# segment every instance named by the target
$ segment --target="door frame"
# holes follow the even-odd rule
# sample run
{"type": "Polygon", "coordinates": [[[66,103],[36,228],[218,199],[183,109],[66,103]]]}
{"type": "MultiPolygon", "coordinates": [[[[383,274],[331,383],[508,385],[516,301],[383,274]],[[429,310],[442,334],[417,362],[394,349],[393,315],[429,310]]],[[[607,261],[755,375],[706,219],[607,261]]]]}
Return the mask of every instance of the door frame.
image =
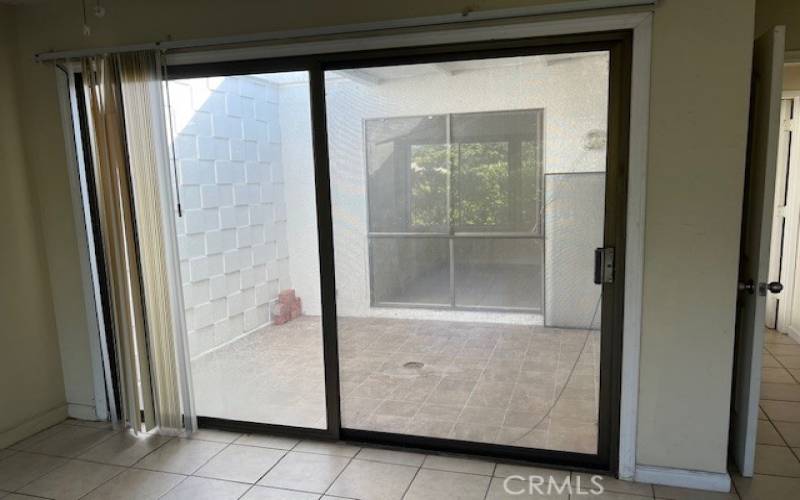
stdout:
{"type": "Polygon", "coordinates": [[[797,115],[800,111],[800,91],[782,91],[781,101],[792,101],[794,115],[790,125],[793,140],[788,144],[779,144],[779,161],[781,155],[780,151],[785,148],[789,163],[781,170],[780,164],[776,173],[776,198],[779,185],[778,180],[782,173],[785,180],[785,189],[788,212],[781,215],[785,222],[779,235],[775,234],[775,227],[773,226],[773,244],[770,257],[770,280],[780,282],[785,286],[779,297],[767,296],[767,315],[771,314],[769,308],[775,308],[775,328],[779,331],[787,333],[800,341],[800,325],[792,327],[791,318],[795,288],[795,281],[798,253],[798,239],[800,235],[800,176],[800,155],[800,145],[796,139],[800,137],[800,120],[797,115]],[[780,302],[773,304],[771,298],[780,302]],[[778,246],[773,245],[777,242],[778,246]]]}
{"type": "MultiPolygon", "coordinates": [[[[297,69],[296,62],[304,59],[308,65],[314,62],[308,55],[346,49],[421,48],[423,53],[433,43],[473,42],[483,40],[503,41],[533,37],[553,37],[557,35],[573,35],[625,29],[631,33],[629,105],[625,118],[629,120],[628,142],[620,148],[620,155],[628,164],[627,176],[624,180],[628,185],[626,200],[627,211],[624,217],[625,259],[622,269],[624,276],[624,304],[619,300],[620,313],[624,307],[626,314],[619,317],[621,356],[618,360],[619,371],[617,422],[619,440],[614,439],[614,451],[610,453],[605,465],[589,464],[583,465],[617,472],[621,478],[632,479],[635,473],[636,435],[638,404],[638,385],[644,256],[644,222],[649,113],[649,91],[652,21],[652,12],[550,20],[535,18],[497,20],[490,22],[466,22],[425,30],[357,37],[345,37],[332,43],[302,40],[269,47],[256,47],[199,52],[167,54],[166,58],[173,75],[176,68],[191,63],[207,65],[252,63],[248,59],[278,56],[270,59],[273,71],[297,69]],[[287,54],[291,54],[294,64],[290,63],[287,54]]],[[[315,137],[315,156],[327,148],[327,142],[315,137]]],[[[329,188],[327,193],[317,193],[319,205],[330,201],[329,188]]],[[[311,86],[322,86],[320,67],[315,81],[312,77],[311,86]]],[[[339,375],[325,367],[329,382],[339,375]]],[[[335,351],[335,341],[326,343],[326,351],[335,351]]],[[[324,432],[312,437],[340,437],[334,434],[324,432]]],[[[564,460],[561,465],[578,466],[574,460],[564,460]]],[[[547,460],[549,465],[559,465],[543,454],[540,459],[547,460]]],[[[318,177],[317,182],[323,186],[329,180],[318,177]]],[[[247,423],[241,423],[240,430],[247,430],[247,423]]]]}
{"type": "Polygon", "coordinates": [[[327,411],[327,429],[323,432],[310,429],[288,429],[284,426],[236,422],[198,417],[198,425],[241,430],[258,428],[263,431],[299,433],[341,439],[451,452],[476,454],[569,467],[576,467],[616,472],[618,455],[619,412],[624,294],[627,180],[630,89],[630,73],[632,34],[628,29],[602,32],[545,37],[482,41],[430,46],[367,50],[327,54],[170,66],[169,79],[266,73],[282,71],[307,71],[309,75],[310,106],[314,163],[322,309],[321,316],[327,411]],[[389,66],[560,53],[591,51],[604,50],[609,52],[609,72],[607,172],[605,207],[604,246],[615,248],[615,283],[603,285],[601,350],[598,448],[596,454],[577,453],[371,431],[342,427],[341,416],[335,278],[334,244],[325,91],[325,74],[329,71],[361,69],[366,67],[389,66]]]}

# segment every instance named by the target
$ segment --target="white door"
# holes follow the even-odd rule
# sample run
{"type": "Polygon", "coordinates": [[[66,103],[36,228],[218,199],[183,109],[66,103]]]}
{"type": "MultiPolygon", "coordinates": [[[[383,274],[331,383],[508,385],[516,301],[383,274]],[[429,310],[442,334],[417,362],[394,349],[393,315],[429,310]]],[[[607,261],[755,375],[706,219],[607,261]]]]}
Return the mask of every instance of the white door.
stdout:
{"type": "Polygon", "coordinates": [[[778,294],[768,294],[766,300],[765,321],[766,327],[784,331],[783,326],[786,293],[789,289],[785,279],[788,270],[786,266],[792,263],[791,259],[794,254],[792,241],[789,236],[794,233],[790,224],[797,222],[790,212],[793,206],[794,190],[790,188],[791,175],[795,173],[789,171],[789,155],[793,99],[782,99],[780,111],[780,127],[775,179],[775,191],[769,266],[769,281],[775,281],[783,283],[786,287],[778,294]]]}
{"type": "Polygon", "coordinates": [[[782,71],[785,37],[785,28],[779,25],[758,38],[754,49],[749,141],[749,153],[746,176],[740,263],[736,334],[735,376],[732,413],[733,425],[732,445],[735,459],[742,476],[753,476],[762,358],[769,259],[775,186],[782,71]]]}

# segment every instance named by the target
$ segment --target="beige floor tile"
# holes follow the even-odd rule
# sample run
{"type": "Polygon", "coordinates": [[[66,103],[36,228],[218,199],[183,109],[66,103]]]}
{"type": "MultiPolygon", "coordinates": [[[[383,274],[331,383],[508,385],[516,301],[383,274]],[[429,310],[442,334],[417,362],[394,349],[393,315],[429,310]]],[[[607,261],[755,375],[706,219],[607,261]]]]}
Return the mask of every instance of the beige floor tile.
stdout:
{"type": "MultiPolygon", "coordinates": [[[[653,486],[649,484],[630,481],[626,481],[611,477],[605,476],[599,476],[598,482],[603,486],[604,491],[634,495],[644,496],[650,498],[653,496],[653,486]]],[[[595,475],[583,473],[572,473],[573,485],[578,477],[581,479],[581,485],[585,488],[593,488],[592,478],[595,475]]]]}
{"type": "Polygon", "coordinates": [[[183,480],[184,476],[166,473],[133,469],[129,469],[98,488],[84,498],[88,500],[154,500],[159,498],[183,480]]]}
{"type": "Polygon", "coordinates": [[[661,499],[670,500],[739,500],[737,494],[733,491],[727,493],[707,491],[692,489],[679,488],[666,486],[654,485],[655,498],[661,500],[661,499]]]}
{"type": "Polygon", "coordinates": [[[245,434],[237,439],[234,443],[240,445],[256,446],[261,447],[288,450],[293,448],[301,441],[298,439],[287,437],[256,434],[245,434]]]}
{"type": "Polygon", "coordinates": [[[413,480],[403,500],[440,500],[444,499],[473,500],[479,500],[484,499],[490,483],[490,478],[486,476],[443,471],[437,470],[421,469],[413,480]]]}
{"type": "Polygon", "coordinates": [[[235,500],[239,498],[249,489],[249,485],[240,483],[197,477],[188,477],[162,497],[161,500],[235,500]]]}
{"type": "Polygon", "coordinates": [[[781,365],[775,357],[768,353],[764,353],[762,363],[762,367],[768,367],[770,368],[781,367],[781,365]]]}
{"type": "Polygon", "coordinates": [[[421,453],[417,453],[393,450],[374,448],[362,448],[356,456],[357,459],[393,464],[413,466],[417,467],[421,466],[425,459],[425,455],[421,453]]]}
{"type": "Polygon", "coordinates": [[[763,409],[759,407],[759,413],[758,418],[761,420],[767,420],[768,418],[766,414],[767,413],[764,413],[763,409]]]}
{"type": "Polygon", "coordinates": [[[291,451],[257,483],[262,486],[268,486],[309,492],[324,493],[334,480],[351,460],[347,457],[291,451]]]}
{"type": "Polygon", "coordinates": [[[448,437],[452,439],[466,441],[496,443],[501,429],[500,426],[485,425],[472,423],[465,423],[457,422],[448,437]]]}
{"type": "Polygon", "coordinates": [[[27,451],[57,456],[70,457],[75,457],[109,438],[113,436],[116,432],[112,430],[100,429],[96,429],[89,427],[70,425],[64,425],[59,427],[59,431],[40,439],[19,448],[27,451]]]}
{"type": "Polygon", "coordinates": [[[769,383],[775,383],[790,384],[795,383],[795,381],[791,374],[785,369],[781,367],[775,368],[764,367],[762,370],[762,382],[769,383]]]}
{"type": "Polygon", "coordinates": [[[793,401],[800,401],[800,384],[786,384],[762,383],[761,387],[760,398],[762,400],[793,401]]]}
{"type": "Polygon", "coordinates": [[[114,465],[131,466],[148,454],[168,442],[171,438],[151,433],[135,435],[128,430],[114,435],[82,454],[77,458],[114,465]]]}
{"type": "Polygon", "coordinates": [[[744,478],[738,475],[734,476],[734,481],[737,490],[742,500],[783,500],[796,499],[800,494],[800,479],[772,476],[768,476],[756,474],[751,478],[744,478]]]}
{"type": "Polygon", "coordinates": [[[493,476],[500,478],[506,478],[512,476],[520,476],[524,478],[528,478],[532,476],[541,477],[546,481],[550,481],[550,478],[561,483],[566,479],[570,477],[570,472],[562,470],[549,469],[518,464],[508,464],[498,463],[493,476]]]}
{"type": "Polygon", "coordinates": [[[39,496],[59,500],[74,500],[82,497],[112,478],[124,471],[122,467],[73,460],[20,489],[20,493],[39,496]]]}
{"type": "Polygon", "coordinates": [[[788,369],[788,370],[794,378],[795,382],[796,383],[800,382],[800,369],[794,368],[793,368],[788,369]]]}
{"type": "Polygon", "coordinates": [[[239,445],[234,445],[229,446],[215,456],[196,472],[194,475],[218,479],[251,483],[255,483],[283,457],[287,451],[239,445]]]}
{"type": "Polygon", "coordinates": [[[794,344],[796,343],[792,337],[785,333],[779,332],[776,330],[771,329],[767,329],[764,336],[765,344],[794,344]]]}
{"type": "Polygon", "coordinates": [[[786,368],[791,369],[800,368],[800,355],[778,355],[774,357],[786,368]]]}
{"type": "Polygon", "coordinates": [[[374,415],[381,415],[394,417],[411,418],[416,414],[420,406],[419,403],[404,401],[396,401],[388,400],[381,403],[373,412],[374,415]]]}
{"type": "Polygon", "coordinates": [[[0,460],[2,460],[16,453],[16,450],[8,449],[0,449],[0,460]]]}
{"type": "Polygon", "coordinates": [[[336,496],[356,498],[391,500],[393,499],[400,500],[417,472],[418,468],[409,466],[383,463],[354,459],[350,463],[333,483],[326,493],[336,496]]]}
{"type": "Polygon", "coordinates": [[[444,471],[465,473],[487,475],[492,475],[496,463],[488,461],[439,455],[428,455],[422,465],[423,468],[444,471]]]}
{"type": "Polygon", "coordinates": [[[504,422],[506,413],[506,409],[502,407],[497,408],[473,407],[465,406],[458,417],[458,423],[479,424],[490,426],[501,426],[504,422]]]}
{"type": "Polygon", "coordinates": [[[67,463],[66,459],[37,454],[33,454],[25,452],[18,452],[0,462],[0,490],[14,491],[39,478],[59,467],[67,463]]]}
{"type": "Polygon", "coordinates": [[[356,455],[360,449],[360,447],[339,442],[329,442],[310,440],[304,440],[295,446],[294,451],[332,455],[347,457],[352,457],[356,455]]]}
{"type": "Polygon", "coordinates": [[[763,445],[756,445],[755,468],[755,472],[761,474],[778,475],[783,476],[800,477],[800,462],[788,447],[763,445]]]}
{"type": "Polygon", "coordinates": [[[236,433],[213,429],[199,429],[187,436],[188,439],[193,439],[225,443],[232,443],[242,436],[240,433],[236,433]]]}
{"type": "MultiPolygon", "coordinates": [[[[562,482],[557,485],[549,486],[546,483],[540,486],[537,482],[533,485],[527,480],[523,480],[516,478],[504,478],[494,477],[491,481],[486,500],[537,499],[560,500],[568,500],[570,497],[568,486],[564,490],[562,482]]],[[[597,498],[594,495],[588,498],[597,498]]]]}
{"type": "Polygon", "coordinates": [[[143,469],[181,474],[192,474],[214,456],[227,446],[225,443],[185,439],[175,439],[151,453],[135,464],[134,467],[143,469]]]}
{"type": "Polygon", "coordinates": [[[62,423],[52,426],[26,438],[21,440],[8,447],[11,449],[15,449],[20,450],[25,449],[38,442],[48,437],[58,434],[66,425],[63,421],[62,423]]]}
{"type": "Polygon", "coordinates": [[[410,420],[407,430],[407,433],[411,435],[422,436],[449,436],[455,424],[452,422],[422,418],[418,416],[410,420]]]}
{"type": "Polygon", "coordinates": [[[757,443],[760,444],[781,446],[785,446],[785,442],[781,436],[770,421],[758,420],[757,439],[757,443]]]}
{"type": "Polygon", "coordinates": [[[783,422],[777,421],[773,423],[778,432],[779,432],[787,444],[792,447],[800,447],[800,423],[790,422],[783,422]]]}
{"type": "MultiPolygon", "coordinates": [[[[242,500],[316,500],[320,498],[319,494],[313,493],[294,491],[261,486],[256,485],[251,489],[242,498],[242,500]]],[[[332,497],[322,497],[325,498],[334,498],[332,497]]]]}
{"type": "Polygon", "coordinates": [[[800,422],[800,402],[770,401],[763,401],[759,404],[772,421],[800,422]]]}
{"type": "Polygon", "coordinates": [[[768,351],[777,358],[780,359],[780,356],[800,356],[800,345],[794,344],[771,344],[767,346],[768,351]]]}

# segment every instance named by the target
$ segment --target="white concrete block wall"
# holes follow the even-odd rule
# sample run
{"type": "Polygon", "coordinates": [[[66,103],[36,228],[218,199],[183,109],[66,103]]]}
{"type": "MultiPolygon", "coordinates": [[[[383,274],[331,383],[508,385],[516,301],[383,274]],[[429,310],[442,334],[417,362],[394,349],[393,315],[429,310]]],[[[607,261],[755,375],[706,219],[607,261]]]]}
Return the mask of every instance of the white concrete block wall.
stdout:
{"type": "Polygon", "coordinates": [[[281,289],[291,288],[287,234],[287,213],[285,200],[277,87],[256,77],[236,77],[203,78],[171,82],[169,86],[175,150],[183,215],[177,222],[186,317],[191,355],[196,357],[241,335],[269,323],[269,306],[281,289]]]}

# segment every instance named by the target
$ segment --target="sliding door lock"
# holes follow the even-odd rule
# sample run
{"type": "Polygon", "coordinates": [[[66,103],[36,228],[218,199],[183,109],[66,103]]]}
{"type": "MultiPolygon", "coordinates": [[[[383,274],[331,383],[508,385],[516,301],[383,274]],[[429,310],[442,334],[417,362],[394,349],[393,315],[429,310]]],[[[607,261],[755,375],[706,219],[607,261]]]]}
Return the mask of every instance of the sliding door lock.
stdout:
{"type": "Polygon", "coordinates": [[[614,248],[610,247],[603,248],[597,248],[595,251],[595,261],[594,284],[610,284],[614,282],[614,248]]]}

